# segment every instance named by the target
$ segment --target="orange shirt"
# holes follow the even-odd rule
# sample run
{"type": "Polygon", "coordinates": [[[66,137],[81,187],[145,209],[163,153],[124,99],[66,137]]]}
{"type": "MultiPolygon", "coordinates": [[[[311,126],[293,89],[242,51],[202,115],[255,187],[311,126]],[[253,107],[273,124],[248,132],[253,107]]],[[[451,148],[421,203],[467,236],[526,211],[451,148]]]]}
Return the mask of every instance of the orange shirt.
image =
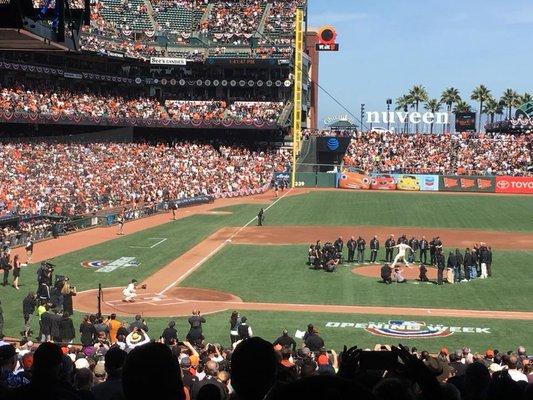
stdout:
{"type": "Polygon", "coordinates": [[[118,330],[122,325],[120,321],[116,320],[109,320],[108,322],[110,339],[111,343],[115,343],[117,341],[116,337],[118,332],[118,330]]]}

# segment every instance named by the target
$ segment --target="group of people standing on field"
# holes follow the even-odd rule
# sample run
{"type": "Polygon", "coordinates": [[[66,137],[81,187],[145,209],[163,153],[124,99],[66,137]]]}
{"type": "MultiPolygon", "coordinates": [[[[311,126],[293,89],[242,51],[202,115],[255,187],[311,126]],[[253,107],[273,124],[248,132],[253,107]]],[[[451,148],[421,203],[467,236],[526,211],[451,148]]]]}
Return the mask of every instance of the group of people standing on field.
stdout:
{"type": "MultiPolygon", "coordinates": [[[[384,264],[381,270],[381,277],[384,282],[389,283],[393,280],[397,282],[406,282],[399,264],[402,264],[410,268],[410,264],[419,263],[419,280],[423,282],[429,281],[427,274],[428,270],[427,265],[434,265],[437,269],[437,283],[442,284],[445,280],[449,283],[464,282],[478,278],[487,278],[492,276],[492,248],[484,243],[477,243],[471,248],[466,248],[463,253],[458,249],[449,252],[447,258],[444,253],[442,239],[438,236],[433,237],[428,241],[424,235],[419,239],[414,236],[409,237],[405,234],[397,238],[392,233],[384,242],[384,264]]],[[[378,236],[374,235],[367,245],[367,241],[361,236],[353,236],[346,242],[347,258],[343,258],[345,244],[342,237],[338,237],[334,242],[326,242],[323,246],[320,241],[309,246],[308,255],[308,264],[314,269],[323,269],[329,272],[334,272],[339,264],[345,260],[349,263],[376,263],[378,259],[378,254],[381,248],[378,236]],[[368,246],[369,257],[364,257],[368,246]]]]}

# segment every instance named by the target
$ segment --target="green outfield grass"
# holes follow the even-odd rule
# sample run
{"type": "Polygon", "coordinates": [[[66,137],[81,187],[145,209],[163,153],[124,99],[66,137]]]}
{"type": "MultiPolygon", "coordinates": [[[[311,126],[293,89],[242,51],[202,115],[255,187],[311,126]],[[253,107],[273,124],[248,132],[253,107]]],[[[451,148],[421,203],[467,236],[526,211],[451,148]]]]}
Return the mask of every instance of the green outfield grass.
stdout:
{"type": "MultiPolygon", "coordinates": [[[[181,283],[183,286],[208,288],[230,292],[249,302],[279,302],[313,304],[369,305],[471,309],[515,310],[533,311],[533,303],[526,293],[533,289],[533,268],[526,268],[533,256],[533,252],[495,252],[493,266],[493,278],[484,280],[479,279],[468,283],[438,286],[425,284],[384,285],[377,282],[378,278],[363,277],[352,273],[351,269],[358,264],[344,264],[334,273],[311,270],[306,264],[307,246],[303,245],[268,246],[248,245],[228,245],[181,283]],[[530,288],[524,292],[517,287],[517,276],[520,276],[521,289],[530,288]]],[[[378,257],[385,256],[382,251],[378,257]]]]}
{"type": "MultiPolygon", "coordinates": [[[[219,229],[225,226],[242,226],[248,222],[257,209],[258,205],[242,205],[235,208],[235,213],[227,215],[196,215],[162,225],[106,242],[77,251],[72,252],[56,258],[52,262],[56,265],[55,274],[68,276],[71,282],[79,291],[97,288],[99,283],[104,287],[124,286],[133,278],[141,281],[169,263],[219,229]],[[102,260],[114,261],[122,257],[135,257],[141,266],[115,270],[110,273],[97,273],[95,269],[81,267],[81,261],[102,260]],[[152,249],[148,248],[163,238],[167,239],[152,249]]],[[[17,336],[21,329],[22,315],[22,300],[30,290],[36,291],[36,272],[38,265],[33,264],[22,269],[20,280],[20,290],[16,291],[11,286],[5,287],[0,286],[0,297],[5,319],[4,333],[17,336]]],[[[44,241],[35,246],[46,246],[48,242],[44,241]]]]}
{"type": "MultiPolygon", "coordinates": [[[[361,347],[373,347],[376,343],[389,344],[396,344],[400,343],[410,346],[415,346],[420,350],[439,351],[440,347],[448,346],[450,350],[469,346],[475,351],[484,351],[488,348],[496,348],[503,351],[515,349],[521,344],[527,348],[533,348],[533,337],[527,334],[533,327],[533,322],[525,321],[513,321],[468,319],[456,319],[432,317],[385,316],[288,312],[246,311],[246,315],[255,335],[263,337],[267,340],[275,340],[281,333],[282,329],[286,328],[292,336],[297,330],[306,330],[307,324],[312,323],[317,328],[324,339],[327,347],[339,350],[345,345],[357,345],[361,347]],[[487,328],[489,333],[455,333],[448,337],[416,339],[382,337],[373,335],[363,329],[356,329],[352,327],[326,327],[326,322],[353,323],[386,323],[390,320],[421,321],[430,324],[440,324],[445,326],[487,328]]],[[[211,343],[216,342],[225,345],[229,345],[229,323],[230,311],[206,316],[207,322],[204,329],[205,335],[211,343]]],[[[188,330],[188,324],[185,318],[176,318],[181,340],[188,330]]],[[[167,320],[162,324],[154,320],[154,333],[160,334],[167,320]]],[[[302,343],[296,339],[297,343],[302,343]]]]}
{"type": "Polygon", "coordinates": [[[353,191],[329,191],[325,192],[314,192],[304,195],[286,198],[266,213],[266,224],[271,225],[357,225],[440,227],[505,231],[533,231],[533,198],[525,196],[495,196],[477,195],[375,192],[353,191]]]}
{"type": "MultiPolygon", "coordinates": [[[[347,267],[334,275],[308,270],[305,265],[307,251],[306,246],[260,246],[230,245],[190,276],[183,285],[218,289],[231,292],[251,301],[256,300],[278,302],[338,304],[367,304],[476,309],[533,310],[527,295],[533,290],[532,252],[495,253],[495,277],[490,280],[473,282],[466,285],[448,285],[440,287],[422,285],[382,286],[374,279],[353,275],[347,267]]],[[[267,212],[267,224],[272,225],[355,225],[359,224],[376,225],[474,228],[492,230],[533,231],[533,219],[525,217],[533,214],[533,201],[528,197],[522,197],[344,192],[329,191],[284,198],[267,212]]],[[[219,229],[226,226],[242,226],[255,216],[260,205],[255,204],[223,208],[233,213],[228,215],[196,215],[58,257],[53,262],[57,264],[56,273],[69,276],[72,283],[80,290],[95,289],[100,282],[104,287],[123,286],[132,278],[142,280],[167,264],[219,229]],[[123,257],[135,257],[141,266],[115,270],[110,273],[100,273],[80,265],[83,260],[115,260],[123,257]],[[166,239],[151,249],[160,239],[166,239]]],[[[329,320],[344,322],[388,321],[386,317],[356,316],[340,316],[304,313],[249,312],[249,317],[257,333],[273,339],[283,327],[303,329],[310,321],[319,327],[329,320]]],[[[22,327],[22,298],[36,286],[36,265],[22,269],[21,290],[17,291],[10,287],[0,287],[0,297],[5,318],[4,333],[17,337],[22,327]]],[[[533,323],[516,321],[484,321],[494,327],[490,337],[494,345],[513,347],[529,336],[533,323]]],[[[362,331],[325,328],[321,330],[333,347],[345,342],[369,345],[383,340],[362,331]]],[[[209,340],[227,343],[227,312],[211,316],[206,329],[209,340]]],[[[407,342],[420,347],[424,343],[452,343],[485,346],[476,335],[456,334],[448,338],[407,342]]],[[[428,322],[438,322],[464,326],[475,325],[473,320],[428,319],[428,322]]],[[[150,321],[158,335],[169,319],[154,319],[150,321]]],[[[179,319],[181,330],[185,329],[185,319],[179,319]]],[[[75,313],[75,323],[79,323],[80,315],[75,313]]],[[[35,246],[47,246],[45,241],[35,246]]],[[[479,320],[475,326],[485,326],[479,320]]]]}

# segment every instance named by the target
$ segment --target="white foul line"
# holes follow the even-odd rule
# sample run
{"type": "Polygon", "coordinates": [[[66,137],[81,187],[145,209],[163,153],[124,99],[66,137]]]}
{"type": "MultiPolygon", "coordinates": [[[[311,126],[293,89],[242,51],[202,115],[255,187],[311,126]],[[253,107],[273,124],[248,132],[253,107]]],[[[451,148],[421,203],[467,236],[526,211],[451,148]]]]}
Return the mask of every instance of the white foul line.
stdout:
{"type": "Polygon", "coordinates": [[[152,248],[153,248],[166,241],[167,239],[168,238],[164,238],[162,239],[153,245],[149,247],[152,248]]]}
{"type": "MultiPolygon", "coordinates": [[[[161,291],[158,295],[162,295],[174,287],[183,280],[191,274],[197,269],[206,261],[219,251],[228,243],[230,243],[233,238],[244,229],[257,219],[257,215],[249,221],[232,234],[226,241],[222,242],[219,246],[212,251],[186,272],[173,282],[161,291]]],[[[277,199],[264,209],[264,211],[267,211],[292,191],[292,187],[283,195],[277,199]]]]}
{"type": "Polygon", "coordinates": [[[131,245],[128,247],[132,248],[149,249],[151,249],[159,245],[169,239],[166,238],[148,238],[148,240],[153,240],[162,239],[153,245],[149,246],[135,246],[131,245]]]}

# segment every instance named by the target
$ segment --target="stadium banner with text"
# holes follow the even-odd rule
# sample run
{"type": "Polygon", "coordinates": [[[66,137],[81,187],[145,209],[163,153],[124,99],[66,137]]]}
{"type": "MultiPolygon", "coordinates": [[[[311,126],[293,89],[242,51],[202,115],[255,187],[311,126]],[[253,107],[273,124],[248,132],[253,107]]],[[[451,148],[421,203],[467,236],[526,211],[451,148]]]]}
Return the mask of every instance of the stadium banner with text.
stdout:
{"type": "Polygon", "coordinates": [[[439,190],[442,191],[469,192],[485,192],[494,193],[495,191],[496,180],[494,176],[465,176],[447,175],[439,176],[439,190]]]}
{"type": "Polygon", "coordinates": [[[162,57],[150,57],[150,64],[155,65],[172,65],[183,66],[187,64],[187,60],[184,58],[162,57]]]}
{"type": "Polygon", "coordinates": [[[520,177],[500,176],[496,176],[496,185],[495,192],[498,193],[526,194],[533,194],[533,177],[520,177]]]}

